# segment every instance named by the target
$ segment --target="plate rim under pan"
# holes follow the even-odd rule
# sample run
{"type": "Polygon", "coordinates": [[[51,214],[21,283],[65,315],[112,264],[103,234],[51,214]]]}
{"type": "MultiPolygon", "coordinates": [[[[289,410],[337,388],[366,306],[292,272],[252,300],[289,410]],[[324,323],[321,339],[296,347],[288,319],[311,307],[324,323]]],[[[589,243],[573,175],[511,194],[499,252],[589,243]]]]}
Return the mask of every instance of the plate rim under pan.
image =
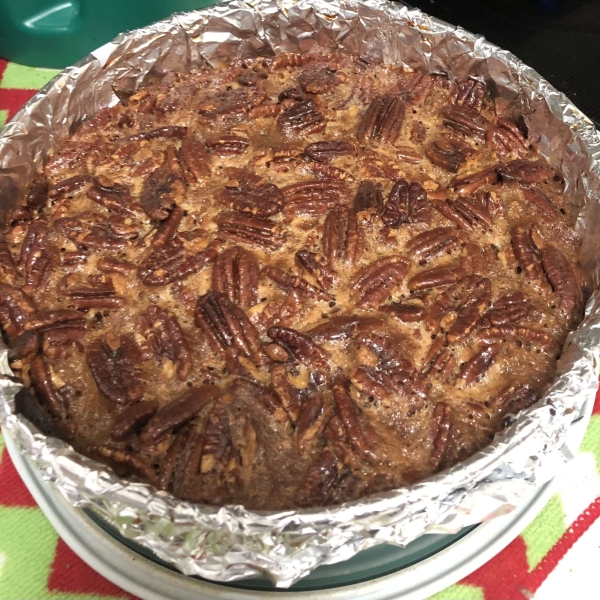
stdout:
{"type": "MultiPolygon", "coordinates": [[[[64,496],[43,479],[40,473],[18,450],[10,435],[4,433],[6,448],[14,463],[16,469],[44,514],[68,546],[87,564],[117,586],[146,600],[194,600],[201,598],[220,600],[250,600],[254,599],[289,600],[290,595],[301,600],[317,597],[323,600],[341,600],[347,598],[360,598],[364,600],[386,600],[396,598],[407,600],[421,600],[455,583],[485,563],[509,544],[535,517],[547,502],[554,491],[554,480],[549,481],[523,501],[514,511],[482,524],[437,553],[395,573],[357,584],[316,591],[262,591],[230,587],[186,576],[143,557],[114,538],[97,524],[81,509],[73,507],[64,496]]],[[[588,402],[582,409],[581,416],[571,426],[567,437],[570,449],[577,450],[581,444],[591,416],[594,403],[588,402]]]]}

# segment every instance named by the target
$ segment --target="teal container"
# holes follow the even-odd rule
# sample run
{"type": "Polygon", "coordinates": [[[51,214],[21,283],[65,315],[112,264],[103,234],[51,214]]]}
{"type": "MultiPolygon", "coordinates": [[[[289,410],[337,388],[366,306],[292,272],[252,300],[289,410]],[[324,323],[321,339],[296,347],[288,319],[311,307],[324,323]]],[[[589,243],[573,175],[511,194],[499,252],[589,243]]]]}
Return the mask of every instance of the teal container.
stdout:
{"type": "Polygon", "coordinates": [[[175,12],[199,9],[217,3],[210,0],[0,0],[0,57],[29,66],[63,69],[76,62],[96,48],[108,42],[121,32],[138,28],[165,18],[175,12]]]}

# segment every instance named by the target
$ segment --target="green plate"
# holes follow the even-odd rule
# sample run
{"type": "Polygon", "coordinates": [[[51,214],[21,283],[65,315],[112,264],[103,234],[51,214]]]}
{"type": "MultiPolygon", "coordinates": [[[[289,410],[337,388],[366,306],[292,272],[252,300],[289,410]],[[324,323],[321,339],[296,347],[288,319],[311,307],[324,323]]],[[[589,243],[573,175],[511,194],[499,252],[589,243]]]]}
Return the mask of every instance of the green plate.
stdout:
{"type": "MultiPolygon", "coordinates": [[[[277,591],[314,591],[333,588],[355,584],[391,574],[428,558],[449,546],[477,527],[473,526],[465,528],[455,535],[425,534],[403,548],[386,544],[382,544],[363,551],[346,561],[319,567],[310,574],[286,590],[277,589],[277,591]]],[[[117,529],[107,523],[93,511],[85,509],[85,513],[97,524],[113,537],[132,550],[160,565],[175,571],[172,566],[161,560],[148,549],[122,536],[117,529]]],[[[261,591],[274,591],[275,588],[267,577],[258,577],[240,582],[225,584],[234,588],[261,591]]]]}

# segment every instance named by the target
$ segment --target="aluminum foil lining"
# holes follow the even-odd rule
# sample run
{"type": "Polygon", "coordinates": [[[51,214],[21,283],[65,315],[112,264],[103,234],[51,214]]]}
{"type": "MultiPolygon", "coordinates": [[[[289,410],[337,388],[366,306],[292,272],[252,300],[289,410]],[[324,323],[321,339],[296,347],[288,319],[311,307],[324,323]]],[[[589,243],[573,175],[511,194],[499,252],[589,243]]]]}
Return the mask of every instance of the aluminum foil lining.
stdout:
{"type": "Polygon", "coordinates": [[[568,99],[517,58],[477,36],[408,8],[382,0],[236,0],[197,12],[179,14],[148,27],[121,35],[54,79],[23,108],[0,134],[0,216],[21,197],[28,179],[58,141],[84,119],[116,101],[111,85],[134,90],[149,72],[181,71],[206,62],[216,64],[245,46],[266,52],[309,52],[317,46],[365,55],[421,71],[447,72],[458,78],[470,76],[485,80],[494,95],[498,110],[511,116],[521,113],[539,149],[566,178],[566,196],[583,235],[582,262],[591,293],[584,322],[567,340],[559,365],[557,378],[542,400],[520,415],[492,444],[465,462],[413,486],[327,509],[255,513],[238,506],[208,507],[181,501],[148,485],[120,480],[109,468],[80,455],[64,442],[41,434],[29,422],[13,413],[13,399],[20,386],[12,380],[5,350],[0,353],[0,420],[4,429],[46,478],[76,506],[89,506],[127,537],[150,549],[185,573],[227,583],[264,573],[279,587],[287,587],[320,565],[346,560],[365,548],[386,542],[403,546],[428,531],[452,532],[512,510],[525,495],[550,478],[572,454],[564,441],[566,432],[586,402],[592,402],[597,389],[600,336],[600,235],[600,141],[591,122],[568,99]]]}

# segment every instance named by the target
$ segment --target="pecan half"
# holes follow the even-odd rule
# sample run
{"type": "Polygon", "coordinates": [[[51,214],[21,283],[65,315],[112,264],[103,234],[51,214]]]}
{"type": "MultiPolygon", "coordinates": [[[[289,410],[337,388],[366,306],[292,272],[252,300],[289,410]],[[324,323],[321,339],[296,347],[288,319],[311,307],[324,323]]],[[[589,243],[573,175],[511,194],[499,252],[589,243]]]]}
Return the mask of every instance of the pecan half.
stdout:
{"type": "Polygon", "coordinates": [[[458,85],[458,92],[454,101],[457,105],[469,107],[477,111],[481,111],[482,106],[485,95],[485,85],[477,80],[470,79],[458,85]]]}
{"type": "Polygon", "coordinates": [[[304,154],[311,159],[320,162],[328,162],[340,157],[354,155],[355,151],[354,146],[350,142],[338,141],[322,141],[309,144],[304,150],[304,154]]]}
{"type": "Polygon", "coordinates": [[[246,137],[235,135],[222,135],[217,137],[210,137],[205,140],[205,148],[212,154],[221,157],[234,157],[246,153],[251,144],[246,137]]]}
{"type": "Polygon", "coordinates": [[[301,451],[305,451],[310,444],[317,439],[324,426],[328,411],[327,411],[323,396],[319,394],[308,398],[302,405],[297,421],[295,431],[298,445],[301,451]]]}
{"type": "Polygon", "coordinates": [[[300,507],[306,507],[314,505],[319,506],[326,505],[340,477],[340,472],[338,468],[338,462],[334,454],[326,447],[316,458],[309,468],[298,488],[294,498],[296,504],[300,507]]]}
{"type": "Polygon", "coordinates": [[[412,304],[401,303],[394,302],[380,307],[379,310],[404,322],[420,322],[425,318],[426,312],[425,307],[412,304]]]}
{"type": "Polygon", "coordinates": [[[219,227],[218,238],[234,242],[243,243],[253,246],[269,250],[276,250],[283,245],[285,238],[277,229],[276,223],[267,219],[238,213],[223,212],[218,214],[214,221],[219,227]]]}
{"type": "Polygon", "coordinates": [[[488,144],[503,158],[512,153],[522,156],[526,151],[528,146],[527,141],[517,126],[509,120],[500,118],[495,127],[490,127],[486,136],[488,144]]]}
{"type": "Polygon", "coordinates": [[[548,164],[541,161],[520,160],[516,160],[504,165],[498,166],[498,172],[503,181],[515,181],[526,184],[532,184],[548,180],[554,178],[554,171],[548,164]]]}
{"type": "Polygon", "coordinates": [[[395,183],[390,192],[386,206],[382,216],[383,223],[391,227],[398,227],[404,223],[424,223],[428,226],[431,222],[431,214],[426,192],[419,183],[414,183],[408,184],[407,180],[401,179],[395,183]]]}
{"type": "Polygon", "coordinates": [[[125,304],[125,299],[117,294],[110,277],[98,276],[88,276],[87,282],[81,282],[77,276],[73,274],[64,277],[59,283],[57,287],[58,292],[67,296],[68,300],[67,304],[68,308],[84,309],[93,308],[119,308],[125,304]]]}
{"type": "Polygon", "coordinates": [[[333,299],[331,295],[300,277],[289,275],[277,267],[271,266],[263,268],[262,273],[281,287],[286,290],[295,289],[308,297],[325,301],[329,301],[333,299]]]}
{"type": "Polygon", "coordinates": [[[353,209],[356,214],[365,213],[369,215],[376,216],[380,215],[383,211],[383,197],[380,185],[370,180],[361,181],[353,202],[353,209]]]}
{"type": "Polygon", "coordinates": [[[482,202],[464,197],[460,197],[454,200],[447,200],[447,203],[468,223],[471,228],[478,226],[485,230],[491,229],[493,225],[493,218],[487,208],[482,202]]]}
{"type": "Polygon", "coordinates": [[[517,322],[525,317],[529,314],[530,306],[527,297],[521,292],[514,292],[502,296],[494,302],[491,308],[485,313],[481,323],[482,327],[499,326],[517,322]]]}
{"type": "Polygon", "coordinates": [[[220,203],[234,210],[244,213],[248,213],[260,217],[267,217],[276,214],[281,211],[282,206],[284,202],[284,194],[276,185],[264,182],[260,178],[257,182],[241,179],[233,185],[229,184],[223,189],[218,191],[215,196],[220,203]]]}
{"type": "Polygon", "coordinates": [[[141,334],[145,340],[142,350],[146,357],[153,357],[159,360],[167,358],[176,364],[176,372],[179,379],[183,381],[190,375],[193,366],[190,346],[176,316],[170,314],[165,310],[155,305],[140,316],[140,322],[141,334]]]}
{"type": "Polygon", "coordinates": [[[446,455],[450,440],[452,429],[452,412],[449,406],[445,402],[440,402],[436,404],[433,412],[431,429],[432,445],[432,450],[429,459],[429,464],[434,470],[438,468],[446,455]]]}
{"type": "Polygon", "coordinates": [[[395,98],[389,95],[383,95],[377,97],[373,100],[362,118],[357,131],[357,137],[360,142],[364,144],[379,145],[393,145],[396,141],[400,133],[404,119],[405,111],[405,104],[399,97],[395,98]]]}
{"type": "Polygon", "coordinates": [[[522,188],[522,190],[525,200],[546,220],[553,222],[562,220],[562,215],[559,210],[545,194],[540,190],[536,188],[522,188]]]}
{"type": "Polygon", "coordinates": [[[62,195],[71,194],[75,191],[91,183],[92,179],[91,175],[87,174],[83,174],[79,175],[76,175],[67,179],[57,182],[52,186],[48,192],[48,198],[57,198],[62,195]]]}
{"type": "Polygon", "coordinates": [[[530,226],[518,225],[512,228],[511,237],[513,251],[522,271],[529,280],[535,282],[540,283],[544,280],[544,275],[541,262],[540,253],[532,238],[530,226]]]}
{"type": "Polygon", "coordinates": [[[25,290],[36,288],[43,284],[48,278],[60,261],[58,248],[48,242],[48,229],[46,224],[41,221],[35,221],[30,224],[22,244],[20,254],[20,264],[25,274],[25,290]]]}
{"type": "Polygon", "coordinates": [[[500,345],[496,344],[492,344],[484,347],[467,361],[461,368],[457,379],[466,386],[471,384],[483,376],[495,361],[499,354],[501,349],[500,345]]]}
{"type": "Polygon", "coordinates": [[[451,172],[455,174],[466,161],[469,156],[473,156],[476,152],[469,146],[462,141],[450,136],[443,136],[436,139],[425,151],[425,155],[433,164],[451,172]]]}
{"type": "Polygon", "coordinates": [[[498,395],[489,401],[490,408],[501,415],[516,414],[534,404],[537,400],[536,394],[529,385],[519,385],[511,384],[501,391],[498,395]]]}
{"type": "Polygon", "coordinates": [[[430,258],[445,251],[450,247],[455,245],[458,240],[458,231],[452,227],[438,227],[417,235],[410,239],[406,246],[407,251],[421,260],[430,258]]]}
{"type": "Polygon", "coordinates": [[[198,272],[206,265],[216,259],[217,253],[212,247],[190,254],[186,254],[183,248],[177,244],[170,243],[154,249],[150,255],[139,264],[137,272],[140,280],[143,284],[150,286],[160,286],[182,280],[193,274],[198,272]]]}
{"type": "Polygon", "coordinates": [[[160,404],[155,400],[149,400],[130,405],[122,412],[118,415],[114,422],[111,434],[112,439],[116,441],[123,441],[133,433],[145,426],[158,410],[160,404]]]}
{"type": "Polygon", "coordinates": [[[359,226],[356,214],[352,211],[343,207],[336,207],[330,211],[325,220],[322,243],[323,251],[329,265],[334,265],[338,262],[344,263],[348,265],[355,265],[359,258],[361,250],[359,231],[359,226]]]}
{"type": "Polygon", "coordinates": [[[409,262],[404,258],[397,256],[390,256],[381,259],[362,269],[359,272],[353,284],[354,294],[357,300],[358,305],[364,307],[377,307],[384,301],[389,294],[392,288],[400,284],[408,271],[409,267],[409,262]]]}
{"type": "Polygon", "coordinates": [[[317,94],[326,92],[340,84],[343,81],[337,76],[333,70],[326,66],[310,66],[300,73],[298,81],[303,90],[308,93],[317,94]]]}
{"type": "Polygon", "coordinates": [[[457,191],[460,195],[470,195],[484,185],[490,185],[499,181],[498,166],[496,165],[488,167],[476,172],[459,178],[455,178],[452,182],[451,187],[457,191]]]}
{"type": "Polygon", "coordinates": [[[110,186],[104,185],[95,178],[94,183],[86,192],[87,197],[96,203],[104,207],[109,211],[129,216],[134,216],[140,211],[141,207],[135,203],[130,195],[127,187],[120,185],[112,185],[110,186]]]}
{"type": "Polygon", "coordinates": [[[212,288],[217,292],[223,293],[234,303],[243,308],[249,308],[258,302],[259,264],[254,254],[240,247],[234,247],[224,251],[217,256],[212,273],[212,288]]]}
{"type": "Polygon", "coordinates": [[[250,110],[264,101],[266,97],[265,91],[256,87],[246,87],[220,91],[206,99],[198,105],[198,113],[206,117],[223,116],[249,112],[250,110]]]}
{"type": "Polygon", "coordinates": [[[407,286],[411,292],[440,287],[453,284],[465,278],[467,275],[466,271],[461,267],[436,267],[421,272],[414,276],[408,281],[407,286]]]}
{"type": "Polygon", "coordinates": [[[373,450],[377,442],[377,436],[372,426],[366,421],[360,408],[356,404],[349,393],[350,383],[348,378],[340,375],[334,380],[332,388],[333,400],[335,411],[341,423],[348,442],[353,449],[367,459],[372,459],[376,458],[373,450]]]}
{"type": "Polygon", "coordinates": [[[137,268],[134,264],[125,261],[121,261],[111,257],[103,257],[98,260],[96,265],[99,270],[105,273],[116,273],[129,276],[135,275],[137,268]]]}
{"type": "Polygon", "coordinates": [[[85,326],[85,316],[78,310],[63,310],[41,311],[32,315],[27,321],[24,326],[24,330],[37,330],[41,332],[62,327],[85,326]]]}
{"type": "Polygon", "coordinates": [[[162,220],[166,219],[169,215],[169,213],[183,196],[184,190],[180,174],[177,172],[173,171],[169,163],[169,157],[166,155],[162,165],[152,173],[145,179],[140,196],[140,203],[145,213],[153,219],[162,220]]]}
{"type": "Polygon", "coordinates": [[[461,341],[474,329],[483,313],[489,305],[491,300],[491,283],[489,279],[476,276],[468,276],[448,289],[437,297],[435,302],[428,311],[426,326],[433,333],[437,333],[443,323],[444,318],[454,313],[457,318],[449,325],[444,325],[448,332],[448,338],[449,342],[461,341]]]}
{"type": "Polygon", "coordinates": [[[183,139],[177,154],[182,174],[185,180],[189,185],[197,182],[202,179],[210,177],[211,173],[210,162],[210,157],[201,141],[192,135],[183,139]]]}
{"type": "Polygon", "coordinates": [[[267,335],[276,342],[282,346],[295,358],[304,364],[310,369],[311,373],[317,384],[323,383],[330,372],[329,357],[328,353],[320,346],[313,341],[309,336],[290,328],[275,326],[267,329],[267,335]]]}
{"type": "Polygon", "coordinates": [[[333,205],[347,203],[350,192],[346,183],[332,179],[296,183],[282,188],[284,199],[286,213],[294,215],[299,214],[308,214],[319,215],[324,213],[333,205]]]}
{"type": "Polygon", "coordinates": [[[581,286],[567,258],[555,247],[548,244],[541,249],[541,256],[542,264],[554,291],[560,299],[562,309],[574,320],[580,319],[583,308],[583,296],[581,286]]]}
{"type": "Polygon", "coordinates": [[[86,349],[86,358],[88,366],[99,390],[110,400],[118,404],[124,404],[136,402],[141,399],[143,392],[142,384],[139,380],[139,371],[138,367],[142,359],[138,346],[133,339],[127,336],[119,337],[110,331],[103,341],[99,338],[90,343],[86,349]]]}
{"type": "Polygon", "coordinates": [[[325,130],[327,122],[312,100],[308,99],[292,104],[283,110],[277,118],[277,125],[284,135],[294,137],[311,135],[325,130]]]}
{"type": "Polygon", "coordinates": [[[311,275],[314,276],[317,282],[323,289],[327,290],[333,285],[336,275],[335,271],[331,268],[325,258],[315,253],[304,250],[298,250],[295,255],[296,262],[311,275]]]}
{"type": "Polygon", "coordinates": [[[456,365],[456,360],[450,348],[446,346],[446,340],[442,337],[437,336],[433,341],[427,353],[422,362],[421,375],[428,375],[429,378],[434,377],[440,378],[444,382],[449,383],[454,373],[456,365]]]}
{"type": "MultiPolygon", "coordinates": [[[[296,423],[302,407],[302,399],[300,391],[290,384],[285,366],[281,364],[275,364],[271,370],[271,388],[275,399],[279,401],[279,405],[284,409],[287,414],[290,421],[296,423]]],[[[268,407],[269,411],[274,413],[273,407],[268,407]]],[[[263,402],[268,402],[268,398],[263,398],[263,402]]]]}
{"type": "Polygon", "coordinates": [[[32,383],[37,392],[42,399],[43,403],[56,418],[63,419],[67,418],[67,408],[65,403],[55,388],[51,376],[49,367],[44,358],[38,355],[33,360],[30,366],[29,373],[32,383]]]}
{"type": "Polygon", "coordinates": [[[35,304],[27,294],[21,290],[4,283],[0,282],[0,324],[3,330],[9,338],[14,338],[24,330],[27,322],[36,312],[35,304]]]}
{"type": "Polygon", "coordinates": [[[160,408],[147,424],[140,435],[141,441],[152,445],[156,444],[169,435],[175,429],[195,417],[202,409],[221,395],[221,390],[215,386],[207,385],[190,389],[181,396],[160,408]]]}
{"type": "Polygon", "coordinates": [[[251,359],[257,364],[261,364],[262,358],[258,333],[242,309],[230,301],[225,294],[210,291],[198,298],[195,311],[195,323],[204,333],[214,353],[224,354],[228,351],[241,354],[251,359]]]}
{"type": "Polygon", "coordinates": [[[468,106],[462,106],[450,105],[444,107],[441,112],[444,118],[443,123],[445,126],[465,135],[484,141],[488,129],[491,125],[489,121],[475,109],[468,106]]]}
{"type": "Polygon", "coordinates": [[[139,234],[137,228],[133,227],[126,229],[119,227],[115,219],[109,219],[99,213],[84,212],[74,217],[68,217],[57,219],[54,224],[57,231],[62,235],[84,249],[90,248],[94,249],[119,250],[128,246],[139,234]]]}
{"type": "Polygon", "coordinates": [[[472,275],[483,276],[489,272],[490,268],[488,264],[487,258],[481,246],[473,242],[468,242],[464,247],[460,259],[460,265],[464,268],[468,275],[472,275]]]}

